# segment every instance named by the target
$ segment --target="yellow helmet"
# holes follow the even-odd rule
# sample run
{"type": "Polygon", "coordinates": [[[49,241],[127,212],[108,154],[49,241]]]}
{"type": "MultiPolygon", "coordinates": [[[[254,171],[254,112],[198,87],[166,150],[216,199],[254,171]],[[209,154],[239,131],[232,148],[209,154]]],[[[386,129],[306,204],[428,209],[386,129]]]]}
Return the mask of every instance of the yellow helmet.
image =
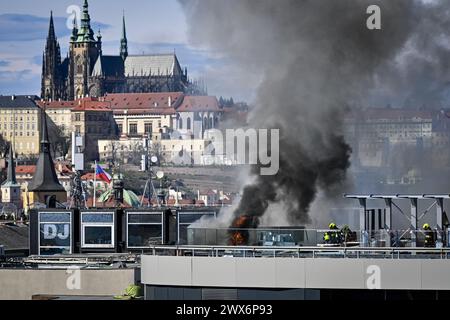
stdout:
{"type": "Polygon", "coordinates": [[[426,222],[423,226],[423,229],[430,229],[430,225],[427,223],[426,222]]]}
{"type": "Polygon", "coordinates": [[[329,224],[329,229],[332,229],[336,228],[336,224],[333,222],[329,224]]]}

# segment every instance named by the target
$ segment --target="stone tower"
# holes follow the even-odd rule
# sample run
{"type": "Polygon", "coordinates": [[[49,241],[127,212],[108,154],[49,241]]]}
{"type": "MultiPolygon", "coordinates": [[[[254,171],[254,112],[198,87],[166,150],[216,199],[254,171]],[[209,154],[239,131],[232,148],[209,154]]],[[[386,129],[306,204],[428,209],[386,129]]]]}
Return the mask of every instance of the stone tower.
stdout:
{"type": "Polygon", "coordinates": [[[1,186],[2,203],[11,203],[15,205],[19,210],[21,207],[21,188],[19,184],[18,184],[16,180],[15,165],[13,153],[13,147],[11,143],[9,150],[7,174],[7,178],[1,186]]]}
{"type": "Polygon", "coordinates": [[[53,18],[53,14],[51,13],[49,28],[45,50],[43,56],[42,72],[41,97],[46,100],[56,100],[64,96],[64,78],[61,72],[61,57],[60,46],[56,38],[53,18]]]}
{"type": "Polygon", "coordinates": [[[90,77],[95,64],[101,52],[101,35],[96,40],[90,24],[90,17],[88,7],[88,1],[84,0],[83,9],[81,19],[81,26],[77,27],[76,22],[74,22],[70,44],[69,58],[70,57],[68,76],[68,96],[69,100],[90,95],[90,91],[92,84],[90,84],[90,77]]]}
{"type": "Polygon", "coordinates": [[[39,158],[36,166],[36,170],[32,180],[31,181],[28,186],[28,194],[26,198],[29,202],[26,204],[32,208],[32,204],[38,202],[54,208],[57,202],[62,203],[67,201],[67,192],[58,180],[53,160],[50,151],[50,144],[48,136],[48,132],[45,111],[41,111],[42,122],[41,133],[42,137],[39,158]]]}

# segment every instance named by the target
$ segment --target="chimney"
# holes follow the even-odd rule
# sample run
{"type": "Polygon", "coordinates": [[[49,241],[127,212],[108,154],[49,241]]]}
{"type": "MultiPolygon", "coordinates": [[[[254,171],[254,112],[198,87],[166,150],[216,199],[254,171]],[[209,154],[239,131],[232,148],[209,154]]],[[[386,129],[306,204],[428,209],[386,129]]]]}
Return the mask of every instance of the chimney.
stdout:
{"type": "Polygon", "coordinates": [[[172,99],[170,95],[168,98],[168,107],[172,107],[172,99]]]}
{"type": "Polygon", "coordinates": [[[16,98],[16,96],[14,95],[13,96],[12,94],[11,99],[13,102],[16,98]]]}

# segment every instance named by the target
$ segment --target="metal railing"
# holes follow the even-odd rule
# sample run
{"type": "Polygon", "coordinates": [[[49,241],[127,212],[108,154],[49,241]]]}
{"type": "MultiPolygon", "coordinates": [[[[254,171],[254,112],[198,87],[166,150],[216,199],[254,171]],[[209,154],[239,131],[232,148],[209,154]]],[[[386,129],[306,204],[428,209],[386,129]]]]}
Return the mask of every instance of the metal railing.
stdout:
{"type": "Polygon", "coordinates": [[[237,257],[246,258],[250,257],[255,258],[352,258],[356,259],[363,258],[392,259],[449,259],[450,255],[450,248],[419,248],[415,247],[407,248],[396,248],[392,247],[386,248],[362,247],[302,247],[296,246],[292,247],[254,246],[154,246],[145,255],[166,256],[181,256],[204,257],[237,257]]]}
{"type": "Polygon", "coordinates": [[[446,247],[448,243],[449,235],[444,231],[433,230],[428,232],[423,230],[419,230],[413,231],[409,229],[394,230],[360,231],[354,231],[347,233],[336,230],[330,230],[291,228],[267,228],[245,229],[217,228],[189,227],[187,234],[187,244],[190,245],[214,246],[219,245],[225,246],[235,244],[230,240],[233,234],[239,232],[245,237],[245,244],[251,246],[321,246],[334,245],[348,247],[354,246],[379,248],[382,247],[416,247],[433,246],[437,248],[446,247]],[[331,241],[326,241],[326,234],[331,235],[338,235],[338,241],[333,241],[337,237],[332,237],[331,241]],[[432,244],[426,242],[426,236],[432,235],[432,244]]]}

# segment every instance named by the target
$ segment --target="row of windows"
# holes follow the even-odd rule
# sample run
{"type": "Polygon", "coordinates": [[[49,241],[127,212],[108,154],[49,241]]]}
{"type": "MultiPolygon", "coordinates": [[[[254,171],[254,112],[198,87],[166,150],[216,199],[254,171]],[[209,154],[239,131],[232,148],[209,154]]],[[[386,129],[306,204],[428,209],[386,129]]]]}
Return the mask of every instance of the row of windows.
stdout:
{"type": "Polygon", "coordinates": [[[10,131],[8,135],[8,132],[3,131],[2,133],[1,131],[2,136],[7,137],[7,136],[12,137],[14,134],[14,136],[18,136],[23,137],[21,136],[34,137],[35,135],[35,131],[26,131],[28,132],[19,131],[19,132],[17,131],[13,133],[13,131],[10,131]]]}
{"type": "Polygon", "coordinates": [[[376,127],[381,129],[388,128],[418,128],[422,127],[427,128],[431,128],[432,124],[430,123],[418,123],[420,124],[415,123],[413,124],[372,124],[369,126],[376,127]]]}
{"type": "Polygon", "coordinates": [[[28,122],[29,122],[31,118],[32,123],[33,122],[35,122],[35,118],[34,116],[32,117],[0,117],[0,121],[3,122],[11,122],[18,121],[22,122],[26,120],[28,122]]]}
{"type": "MultiPolygon", "coordinates": [[[[167,149],[166,150],[166,145],[163,145],[162,148],[165,152],[167,149]]],[[[190,150],[194,150],[193,145],[190,145],[190,150]]],[[[199,147],[199,150],[202,150],[203,148],[203,147],[201,144],[199,147]]],[[[172,145],[172,151],[175,150],[175,145],[172,145]]],[[[184,148],[186,146],[183,146],[183,150],[184,148]]]]}
{"type": "Polygon", "coordinates": [[[34,114],[38,112],[36,109],[36,111],[34,110],[0,110],[0,114],[30,114],[34,114]]]}
{"type": "Polygon", "coordinates": [[[30,146],[32,151],[33,150],[35,149],[35,144],[34,142],[30,143],[29,142],[25,143],[21,142],[20,143],[16,143],[15,147],[19,150],[30,150],[30,146]]]}
{"type": "MultiPolygon", "coordinates": [[[[138,124],[136,123],[133,123],[129,124],[129,131],[128,129],[129,134],[138,134],[138,124]]],[[[147,122],[148,123],[144,123],[144,133],[152,133],[153,131],[153,123],[147,122]]],[[[118,128],[119,132],[123,132],[123,124],[118,124],[118,128]]],[[[160,120],[159,120],[157,126],[158,124],[158,128],[162,128],[162,124],[160,120]]]]}
{"type": "MultiPolygon", "coordinates": [[[[218,119],[216,117],[213,121],[213,118],[204,118],[203,123],[203,130],[215,128],[214,127],[214,123],[218,123],[218,119]]],[[[186,120],[186,130],[191,130],[192,128],[192,122],[190,117],[189,116],[186,120]]],[[[178,126],[180,130],[183,130],[184,128],[184,123],[182,118],[180,118],[178,122],[178,126]]]]}
{"type": "MultiPolygon", "coordinates": [[[[35,124],[31,124],[31,126],[28,122],[26,125],[22,124],[18,125],[17,123],[13,125],[11,122],[9,125],[10,130],[24,130],[25,126],[26,128],[26,130],[36,130],[36,126],[35,124]]],[[[8,124],[4,122],[3,127],[0,123],[0,129],[2,128],[5,130],[9,129],[8,128],[8,124]]]]}
{"type": "MultiPolygon", "coordinates": [[[[188,117],[186,123],[186,130],[191,130],[191,118],[188,117]]],[[[183,119],[180,118],[179,121],[179,129],[183,129],[183,119]]]]}

